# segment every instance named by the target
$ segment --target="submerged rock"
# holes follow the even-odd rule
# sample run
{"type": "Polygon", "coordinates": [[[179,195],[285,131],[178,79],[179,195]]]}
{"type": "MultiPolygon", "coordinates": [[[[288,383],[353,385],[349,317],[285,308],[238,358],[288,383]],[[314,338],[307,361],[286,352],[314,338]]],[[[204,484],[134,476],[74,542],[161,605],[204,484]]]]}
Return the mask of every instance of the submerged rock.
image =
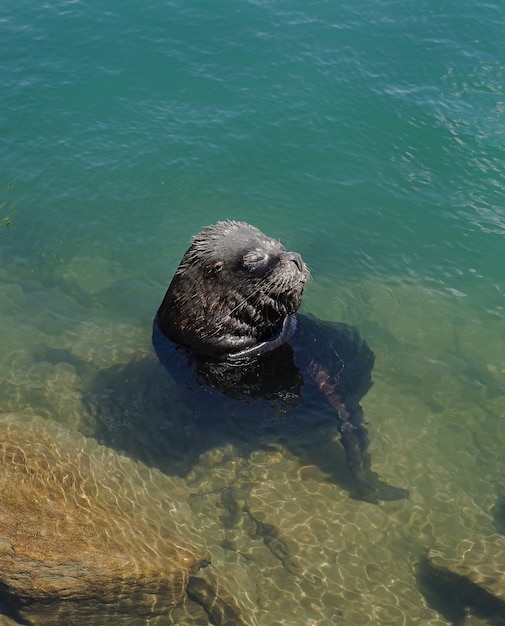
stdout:
{"type": "MultiPolygon", "coordinates": [[[[110,623],[133,624],[172,622],[166,617],[175,606],[185,601],[191,577],[209,562],[209,556],[199,535],[181,483],[98,444],[94,441],[43,418],[25,417],[11,413],[0,416],[0,604],[9,607],[10,616],[29,624],[96,624],[110,623]]],[[[205,596],[212,597],[212,591],[201,592],[202,583],[192,581],[191,592],[205,608],[205,596]]]]}
{"type": "Polygon", "coordinates": [[[505,621],[505,539],[497,534],[488,537],[461,541],[453,550],[445,549],[432,549],[428,552],[424,566],[426,574],[431,577],[446,597],[453,597],[453,603],[459,602],[461,610],[470,608],[477,616],[481,615],[505,621]]]}

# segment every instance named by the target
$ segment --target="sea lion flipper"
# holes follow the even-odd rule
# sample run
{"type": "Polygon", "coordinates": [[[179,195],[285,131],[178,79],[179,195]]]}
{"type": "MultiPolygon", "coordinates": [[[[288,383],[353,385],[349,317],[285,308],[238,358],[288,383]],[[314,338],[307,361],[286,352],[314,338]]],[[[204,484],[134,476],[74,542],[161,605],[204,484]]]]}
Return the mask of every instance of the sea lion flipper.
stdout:
{"type": "Polygon", "coordinates": [[[407,498],[409,494],[407,490],[393,487],[381,481],[378,474],[371,470],[371,461],[368,449],[368,433],[362,422],[362,409],[359,403],[346,404],[339,392],[339,383],[338,378],[333,377],[325,367],[312,361],[310,365],[310,375],[316,383],[330,405],[335,410],[337,417],[337,426],[347,458],[347,463],[351,470],[355,484],[355,487],[350,494],[353,498],[376,503],[380,500],[394,500],[407,498]]]}
{"type": "Polygon", "coordinates": [[[349,490],[349,496],[356,500],[377,504],[381,501],[394,501],[408,499],[410,494],[408,490],[390,485],[380,480],[377,474],[372,481],[364,480],[357,480],[353,489],[349,490]]]}
{"type": "Polygon", "coordinates": [[[356,425],[346,421],[339,429],[343,446],[345,450],[348,464],[352,472],[356,485],[350,494],[352,498],[376,503],[381,500],[390,501],[409,498],[408,490],[392,486],[382,481],[377,473],[371,470],[371,463],[368,451],[368,439],[366,429],[361,425],[356,425]]]}

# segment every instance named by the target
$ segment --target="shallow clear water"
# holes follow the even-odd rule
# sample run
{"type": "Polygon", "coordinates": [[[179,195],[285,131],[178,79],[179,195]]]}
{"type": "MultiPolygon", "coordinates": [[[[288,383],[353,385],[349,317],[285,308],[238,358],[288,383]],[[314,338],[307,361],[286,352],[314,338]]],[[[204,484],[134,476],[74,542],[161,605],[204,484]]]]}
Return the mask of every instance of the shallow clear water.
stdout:
{"type": "Polygon", "coordinates": [[[0,221],[0,409],[51,417],[74,428],[90,428],[86,402],[93,376],[83,363],[102,369],[152,356],[150,322],[190,237],[208,223],[227,218],[247,220],[301,254],[313,273],[302,308],[323,318],[355,324],[376,352],[375,385],[364,400],[374,466],[384,479],[410,489],[410,500],[376,506],[350,500],[344,491],[282,450],[259,451],[244,459],[232,449],[210,450],[186,478],[196,514],[207,524],[206,539],[215,563],[231,568],[265,624],[388,623],[451,623],[451,609],[427,601],[416,574],[416,564],[432,546],[455,547],[461,541],[495,534],[493,509],[504,487],[503,449],[505,444],[505,304],[504,5],[497,0],[485,3],[387,2],[330,3],[322,1],[154,2],[143,4],[53,1],[42,4],[22,1],[0,10],[2,87],[0,119],[0,218],[12,217],[11,227],[0,221]],[[214,494],[237,483],[250,512],[278,529],[299,567],[292,571],[249,531],[246,513],[228,529],[221,523],[223,511],[214,494]]]}

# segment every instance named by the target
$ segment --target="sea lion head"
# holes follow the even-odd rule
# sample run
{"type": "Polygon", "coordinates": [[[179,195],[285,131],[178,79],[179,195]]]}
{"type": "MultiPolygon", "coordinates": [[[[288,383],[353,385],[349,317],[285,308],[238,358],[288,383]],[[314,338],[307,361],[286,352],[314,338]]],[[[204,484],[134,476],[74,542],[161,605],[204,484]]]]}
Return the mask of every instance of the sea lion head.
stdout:
{"type": "Polygon", "coordinates": [[[194,237],[191,245],[181,260],[158,312],[157,323],[162,333],[171,340],[205,356],[223,358],[259,345],[272,339],[286,326],[286,320],[298,310],[309,273],[299,253],[287,252],[280,242],[265,235],[258,229],[244,222],[224,221],[207,227],[194,237]]]}

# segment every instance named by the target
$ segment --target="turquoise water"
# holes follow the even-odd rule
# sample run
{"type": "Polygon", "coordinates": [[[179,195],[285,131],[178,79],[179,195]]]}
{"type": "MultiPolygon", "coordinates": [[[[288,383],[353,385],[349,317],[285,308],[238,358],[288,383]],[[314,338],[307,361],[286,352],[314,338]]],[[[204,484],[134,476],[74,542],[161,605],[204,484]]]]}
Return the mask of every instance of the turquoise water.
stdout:
{"type": "MultiPolygon", "coordinates": [[[[374,386],[365,399],[374,465],[385,479],[410,489],[410,501],[377,507],[352,501],[317,473],[300,483],[297,460],[279,451],[240,460],[239,465],[248,474],[249,496],[269,523],[279,525],[308,573],[299,583],[269,570],[268,558],[237,530],[237,551],[224,550],[217,513],[205,537],[216,560],[228,565],[245,550],[252,564],[250,591],[263,575],[272,581],[256,604],[264,613],[261,624],[334,624],[337,607],[345,623],[363,623],[364,603],[374,623],[451,623],[451,608],[426,599],[415,574],[425,549],[494,534],[493,509],[504,488],[505,402],[505,152],[505,47],[503,40],[505,5],[501,2],[377,1],[373,2],[277,1],[104,3],[56,0],[42,4],[22,0],[0,8],[2,91],[0,121],[0,218],[12,218],[10,227],[0,220],[0,409],[43,415],[79,429],[86,420],[85,397],[90,381],[80,361],[101,368],[151,355],[150,322],[190,237],[208,223],[227,218],[247,220],[302,254],[312,273],[303,310],[357,325],[377,354],[374,386]],[[291,485],[298,523],[333,529],[315,534],[316,542],[304,544],[281,503],[291,485]],[[337,580],[322,562],[321,552],[347,576],[337,580]],[[360,567],[379,562],[377,573],[366,576],[360,567]],[[365,543],[368,547],[355,561],[348,556],[365,543]],[[274,486],[266,496],[262,480],[274,486]]],[[[207,494],[226,479],[226,452],[216,450],[188,478],[188,489],[207,494]]],[[[210,497],[197,512],[212,521],[213,501],[210,497]]]]}

